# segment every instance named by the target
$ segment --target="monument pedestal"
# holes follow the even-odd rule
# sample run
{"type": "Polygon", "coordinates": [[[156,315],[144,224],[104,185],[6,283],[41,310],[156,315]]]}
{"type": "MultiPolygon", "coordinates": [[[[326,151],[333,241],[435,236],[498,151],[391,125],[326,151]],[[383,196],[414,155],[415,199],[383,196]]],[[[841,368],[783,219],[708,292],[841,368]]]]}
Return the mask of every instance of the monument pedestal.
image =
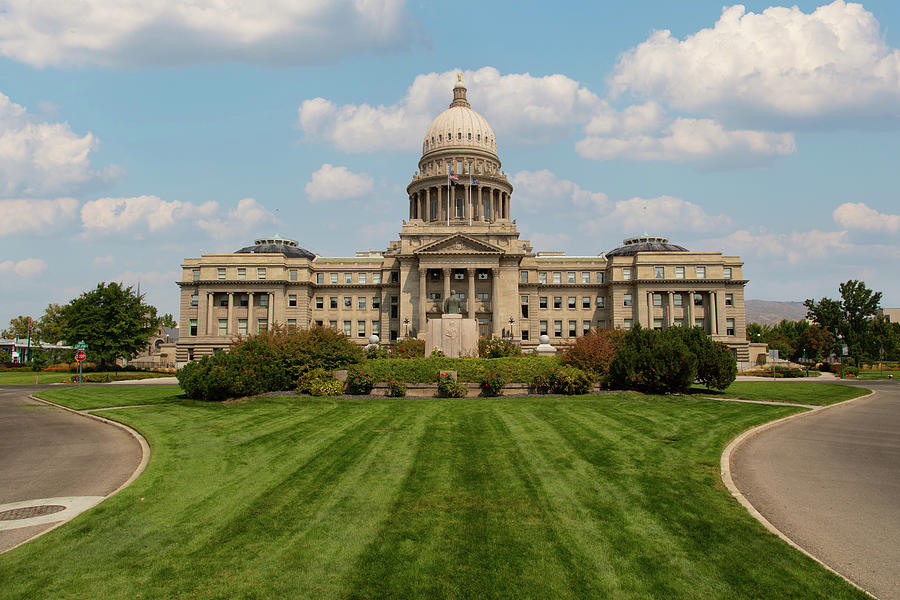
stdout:
{"type": "Polygon", "coordinates": [[[432,319],[427,322],[426,333],[426,346],[425,353],[428,357],[434,349],[440,350],[448,357],[471,356],[478,356],[477,322],[473,319],[465,319],[459,314],[443,314],[440,319],[432,319]]]}

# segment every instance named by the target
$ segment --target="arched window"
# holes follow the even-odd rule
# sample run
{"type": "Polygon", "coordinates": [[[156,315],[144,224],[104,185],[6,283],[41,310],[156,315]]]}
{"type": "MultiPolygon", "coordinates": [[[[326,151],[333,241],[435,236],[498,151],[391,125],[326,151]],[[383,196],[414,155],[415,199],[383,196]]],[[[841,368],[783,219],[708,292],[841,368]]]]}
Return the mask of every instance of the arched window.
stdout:
{"type": "Polygon", "coordinates": [[[470,133],[468,133],[468,140],[471,141],[472,139],[472,134],[470,133]]]}
{"type": "Polygon", "coordinates": [[[462,139],[462,135],[461,132],[458,132],[458,140],[461,140],[462,139]]]}
{"type": "Polygon", "coordinates": [[[479,134],[477,134],[477,141],[480,142],[481,140],[481,135],[479,134]]]}

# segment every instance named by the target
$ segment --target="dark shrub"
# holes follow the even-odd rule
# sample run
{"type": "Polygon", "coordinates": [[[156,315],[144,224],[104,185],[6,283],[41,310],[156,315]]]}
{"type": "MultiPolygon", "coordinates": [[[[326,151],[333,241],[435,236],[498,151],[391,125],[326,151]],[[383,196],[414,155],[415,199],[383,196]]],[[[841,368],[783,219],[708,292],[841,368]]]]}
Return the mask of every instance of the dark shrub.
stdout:
{"type": "Polygon", "coordinates": [[[444,398],[462,398],[467,396],[467,390],[465,386],[458,382],[450,375],[447,374],[439,376],[438,381],[438,396],[444,398]]]}
{"type": "Polygon", "coordinates": [[[536,374],[530,382],[530,387],[533,392],[539,394],[549,394],[552,389],[550,374],[550,372],[536,374]]]}
{"type": "Polygon", "coordinates": [[[345,383],[347,393],[353,395],[365,395],[370,394],[375,382],[375,378],[369,370],[363,367],[355,365],[349,368],[347,378],[345,383]]]}
{"type": "Polygon", "coordinates": [[[230,352],[221,352],[187,364],[175,374],[187,397],[209,401],[220,401],[229,398],[248,396],[275,390],[288,389],[290,382],[273,349],[256,339],[251,338],[234,347],[230,352]]]}
{"type": "Polygon", "coordinates": [[[298,379],[296,388],[299,393],[303,393],[315,396],[332,396],[341,395],[343,391],[343,385],[337,380],[332,372],[321,368],[314,368],[303,373],[298,379]]]}
{"type": "Polygon", "coordinates": [[[521,346],[511,341],[498,338],[484,338],[479,340],[478,347],[479,357],[486,358],[499,358],[513,356],[518,356],[522,354],[521,346]]]}
{"type": "Polygon", "coordinates": [[[315,326],[305,330],[276,326],[269,330],[261,332],[255,336],[236,342],[235,347],[254,339],[272,348],[278,361],[286,372],[289,381],[296,381],[299,376],[306,371],[318,368],[330,371],[363,362],[363,350],[342,333],[326,327],[315,326]]]}
{"type": "Polygon", "coordinates": [[[401,381],[397,381],[393,379],[389,379],[386,381],[388,394],[391,397],[405,397],[407,391],[407,387],[405,383],[401,381]]]}
{"type": "Polygon", "coordinates": [[[592,375],[594,379],[603,382],[608,375],[610,366],[615,356],[616,351],[622,343],[625,334],[622,330],[610,329],[601,330],[591,329],[588,333],[576,339],[575,343],[562,353],[560,360],[562,364],[578,368],[592,375]]]}
{"type": "Polygon", "coordinates": [[[612,387],[619,389],[633,389],[650,393],[686,392],[697,377],[697,358],[682,340],[677,327],[659,331],[645,329],[637,326],[625,334],[623,342],[610,366],[609,381],[612,387]]]}
{"type": "Polygon", "coordinates": [[[564,366],[549,373],[549,380],[552,393],[570,395],[584,394],[591,390],[591,380],[585,372],[577,368],[568,366],[564,366]]]}
{"type": "Polygon", "coordinates": [[[729,348],[724,344],[714,341],[704,332],[699,328],[678,328],[667,329],[663,335],[671,335],[680,338],[696,358],[697,362],[696,371],[696,379],[705,385],[709,389],[724,389],[734,382],[737,375],[737,367],[736,362],[729,348]]]}
{"type": "Polygon", "coordinates": [[[503,388],[509,383],[509,379],[503,374],[499,372],[489,372],[483,377],[481,384],[484,396],[499,396],[501,393],[503,388]]]}

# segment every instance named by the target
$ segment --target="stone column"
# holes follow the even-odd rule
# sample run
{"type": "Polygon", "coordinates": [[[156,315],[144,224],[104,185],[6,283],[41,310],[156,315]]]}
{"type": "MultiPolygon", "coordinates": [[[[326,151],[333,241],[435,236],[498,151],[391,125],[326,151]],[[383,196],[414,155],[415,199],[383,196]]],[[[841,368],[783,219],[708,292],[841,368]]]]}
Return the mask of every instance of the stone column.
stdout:
{"type": "Polygon", "coordinates": [[[504,212],[506,221],[511,221],[510,212],[510,197],[508,193],[504,193],[504,212]]]}
{"type": "Polygon", "coordinates": [[[268,329],[271,329],[274,323],[274,309],[275,293],[267,293],[268,299],[267,321],[267,325],[268,329]]]}
{"type": "Polygon", "coordinates": [[[248,326],[247,333],[249,335],[256,333],[256,328],[254,314],[254,293],[249,291],[248,296],[247,325],[248,326]]]}
{"type": "Polygon", "coordinates": [[[667,298],[666,323],[666,327],[672,327],[674,324],[674,293],[670,291],[667,294],[668,298],[667,298]]]}
{"type": "Polygon", "coordinates": [[[227,318],[226,335],[231,335],[234,333],[233,318],[233,302],[234,292],[228,292],[228,303],[227,318]]]}
{"type": "Polygon", "coordinates": [[[716,292],[716,305],[717,327],[717,333],[720,335],[725,335],[727,330],[725,319],[724,292],[716,292]]]}
{"type": "Polygon", "coordinates": [[[431,187],[427,187],[425,191],[425,198],[424,202],[425,204],[425,208],[423,211],[423,220],[430,220],[430,212],[431,187]]]}
{"type": "Polygon", "coordinates": [[[214,335],[216,331],[213,329],[214,297],[214,292],[208,292],[208,302],[207,321],[206,325],[207,329],[207,335],[214,335]]]}
{"type": "Polygon", "coordinates": [[[491,272],[492,278],[492,289],[490,301],[492,329],[492,335],[499,336],[502,327],[499,312],[499,292],[500,284],[499,280],[500,272],[500,268],[492,268],[491,272]]]}
{"type": "Polygon", "coordinates": [[[685,325],[690,328],[694,328],[694,302],[693,298],[694,292],[689,290],[686,295],[687,297],[686,320],[688,321],[685,325]]]}
{"type": "Polygon", "coordinates": [[[647,299],[648,311],[647,309],[648,320],[647,327],[651,329],[654,328],[654,309],[652,300],[653,292],[648,290],[647,295],[647,299]]]}
{"type": "Polygon", "coordinates": [[[426,290],[426,279],[427,269],[419,264],[419,324],[417,334],[421,336],[424,336],[426,332],[427,306],[428,300],[426,290]]]}
{"type": "Polygon", "coordinates": [[[197,299],[198,306],[198,314],[197,321],[198,335],[206,335],[207,317],[207,312],[208,308],[207,303],[207,297],[208,293],[204,291],[202,293],[199,287],[197,292],[198,300],[197,299]]]}
{"type": "Polygon", "coordinates": [[[451,283],[451,269],[444,267],[442,271],[443,292],[441,300],[442,306],[445,301],[450,297],[451,283]]]}
{"type": "Polygon", "coordinates": [[[476,210],[476,214],[478,219],[483,221],[484,219],[483,211],[482,194],[482,186],[480,185],[477,187],[478,191],[478,197],[476,210]]]}
{"type": "Polygon", "coordinates": [[[475,284],[476,270],[473,268],[467,268],[466,272],[468,288],[467,291],[467,296],[468,318],[472,319],[476,319],[476,311],[475,284]]]}

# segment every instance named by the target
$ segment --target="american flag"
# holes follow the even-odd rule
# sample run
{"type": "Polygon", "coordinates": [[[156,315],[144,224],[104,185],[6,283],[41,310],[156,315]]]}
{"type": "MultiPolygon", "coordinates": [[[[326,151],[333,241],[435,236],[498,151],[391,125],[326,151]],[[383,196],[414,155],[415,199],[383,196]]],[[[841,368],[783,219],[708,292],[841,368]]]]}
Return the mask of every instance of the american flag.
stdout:
{"type": "Polygon", "coordinates": [[[478,184],[479,186],[479,181],[473,176],[472,175],[471,181],[471,185],[477,186],[478,184]]]}
{"type": "Polygon", "coordinates": [[[459,179],[458,175],[454,173],[450,173],[449,175],[449,179],[451,180],[458,181],[459,179]]]}

